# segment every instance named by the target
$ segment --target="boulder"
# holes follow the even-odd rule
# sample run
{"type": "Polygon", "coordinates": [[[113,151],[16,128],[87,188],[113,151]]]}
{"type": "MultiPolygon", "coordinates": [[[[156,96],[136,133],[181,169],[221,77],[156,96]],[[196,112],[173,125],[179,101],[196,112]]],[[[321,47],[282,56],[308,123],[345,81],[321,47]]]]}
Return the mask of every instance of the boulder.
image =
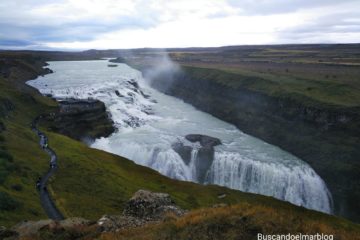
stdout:
{"type": "Polygon", "coordinates": [[[213,147],[222,144],[220,139],[205,135],[197,134],[189,134],[185,136],[186,139],[191,142],[198,142],[204,147],[213,147]]]}
{"type": "Polygon", "coordinates": [[[111,232],[118,231],[125,228],[132,228],[141,226],[147,223],[146,222],[145,220],[130,216],[116,215],[104,215],[98,220],[97,224],[99,225],[101,233],[102,232],[111,232]]]}
{"type": "Polygon", "coordinates": [[[176,206],[172,199],[171,199],[169,194],[163,193],[156,193],[145,190],[138,190],[134,195],[127,203],[124,209],[123,214],[125,216],[129,216],[138,218],[150,221],[155,221],[162,220],[169,213],[173,214],[177,216],[182,216],[185,212],[185,211],[176,206]]]}
{"type": "Polygon", "coordinates": [[[97,224],[100,228],[100,232],[111,232],[118,231],[125,228],[133,228],[137,227],[142,226],[149,223],[154,223],[165,220],[168,215],[171,214],[171,216],[179,217],[184,215],[187,212],[175,205],[173,201],[168,194],[164,193],[156,193],[145,190],[140,190],[135,193],[131,199],[127,202],[122,215],[105,215],[98,220],[97,224]]]}

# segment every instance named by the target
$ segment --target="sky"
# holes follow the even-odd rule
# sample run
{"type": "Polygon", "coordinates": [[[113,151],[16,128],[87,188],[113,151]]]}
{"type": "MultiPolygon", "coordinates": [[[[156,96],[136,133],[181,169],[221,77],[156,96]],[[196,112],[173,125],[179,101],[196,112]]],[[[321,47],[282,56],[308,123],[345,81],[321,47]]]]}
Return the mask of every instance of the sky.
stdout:
{"type": "Polygon", "coordinates": [[[278,44],[309,43],[360,43],[360,0],[0,0],[0,49],[39,49],[48,50],[119,49],[152,47],[159,48],[182,47],[211,47],[233,45],[278,44]]]}

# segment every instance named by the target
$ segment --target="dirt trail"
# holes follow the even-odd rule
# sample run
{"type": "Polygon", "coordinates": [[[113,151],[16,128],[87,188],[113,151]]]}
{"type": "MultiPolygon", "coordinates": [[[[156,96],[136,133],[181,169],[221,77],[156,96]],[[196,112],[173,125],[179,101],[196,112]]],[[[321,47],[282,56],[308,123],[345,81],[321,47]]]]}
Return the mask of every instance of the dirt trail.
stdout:
{"type": "Polygon", "coordinates": [[[49,193],[47,189],[47,184],[50,178],[55,172],[57,168],[57,156],[55,152],[48,145],[48,139],[46,135],[37,128],[37,123],[42,116],[35,118],[31,125],[32,130],[39,136],[40,140],[40,145],[43,150],[50,156],[50,165],[49,169],[36,184],[36,186],[40,194],[40,198],[41,204],[49,218],[55,220],[63,220],[64,218],[61,212],[57,208],[49,193]]]}

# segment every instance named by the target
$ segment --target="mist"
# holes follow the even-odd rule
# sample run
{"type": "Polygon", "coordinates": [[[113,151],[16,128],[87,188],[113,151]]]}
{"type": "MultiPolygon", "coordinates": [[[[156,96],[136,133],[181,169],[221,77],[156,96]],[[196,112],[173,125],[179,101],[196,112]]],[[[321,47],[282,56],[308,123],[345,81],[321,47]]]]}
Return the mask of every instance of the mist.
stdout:
{"type": "MultiPolygon", "coordinates": [[[[161,51],[156,58],[149,57],[151,62],[142,70],[143,76],[147,83],[163,92],[167,92],[174,82],[176,76],[182,72],[180,65],[171,60],[168,53],[165,51],[161,51]]],[[[148,59],[144,59],[145,63],[148,59]]],[[[147,58],[146,56],[143,58],[147,58]]]]}

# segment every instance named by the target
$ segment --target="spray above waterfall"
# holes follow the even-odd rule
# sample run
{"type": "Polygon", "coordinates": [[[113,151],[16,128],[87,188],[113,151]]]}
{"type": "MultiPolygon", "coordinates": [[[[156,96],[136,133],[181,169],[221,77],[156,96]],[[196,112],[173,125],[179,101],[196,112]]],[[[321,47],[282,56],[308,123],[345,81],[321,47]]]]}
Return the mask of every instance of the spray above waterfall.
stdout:
{"type": "MultiPolygon", "coordinates": [[[[106,138],[97,139],[91,146],[129,158],[139,164],[150,167],[169,177],[181,180],[198,182],[204,184],[216,184],[236,189],[270,196],[312,209],[325,212],[331,212],[331,197],[325,183],[308,164],[277,147],[245,134],[232,125],[215,118],[210,115],[200,111],[176,98],[165,95],[150,87],[145,83],[140,72],[122,64],[115,68],[109,68],[106,61],[86,61],[82,62],[50,62],[50,68],[56,72],[28,83],[45,94],[50,93],[55,97],[94,98],[104,102],[119,131],[106,138]]],[[[166,74],[166,63],[158,69],[148,73],[154,79],[166,74]]]]}
{"type": "Polygon", "coordinates": [[[181,68],[178,64],[171,60],[168,53],[164,50],[160,50],[160,51],[156,53],[156,57],[152,57],[150,62],[145,61],[145,66],[143,70],[143,75],[144,79],[148,82],[150,86],[158,84],[162,91],[166,91],[172,85],[174,78],[175,74],[181,73],[181,68]]]}

